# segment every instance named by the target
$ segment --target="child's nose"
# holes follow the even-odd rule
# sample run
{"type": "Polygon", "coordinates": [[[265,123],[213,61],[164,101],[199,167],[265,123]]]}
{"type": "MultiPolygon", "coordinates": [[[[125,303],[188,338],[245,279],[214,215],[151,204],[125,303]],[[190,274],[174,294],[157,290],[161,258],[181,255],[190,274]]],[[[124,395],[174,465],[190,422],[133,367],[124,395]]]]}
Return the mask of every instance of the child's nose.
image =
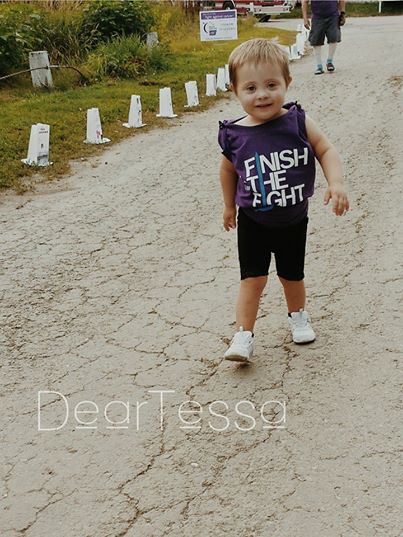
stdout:
{"type": "Polygon", "coordinates": [[[267,92],[266,88],[261,88],[257,90],[257,96],[258,98],[262,98],[266,97],[267,93],[267,92]]]}

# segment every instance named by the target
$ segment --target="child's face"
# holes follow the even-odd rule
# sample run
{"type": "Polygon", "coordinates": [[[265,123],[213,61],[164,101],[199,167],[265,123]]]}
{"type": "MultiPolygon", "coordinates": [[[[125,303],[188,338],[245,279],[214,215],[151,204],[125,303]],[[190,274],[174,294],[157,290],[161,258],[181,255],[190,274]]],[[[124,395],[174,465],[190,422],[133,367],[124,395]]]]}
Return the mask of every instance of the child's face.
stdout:
{"type": "Polygon", "coordinates": [[[256,124],[262,123],[280,116],[288,85],[285,80],[281,69],[279,65],[268,63],[260,63],[255,65],[251,64],[243,64],[237,71],[237,81],[235,92],[244,110],[248,115],[251,123],[256,124]]]}

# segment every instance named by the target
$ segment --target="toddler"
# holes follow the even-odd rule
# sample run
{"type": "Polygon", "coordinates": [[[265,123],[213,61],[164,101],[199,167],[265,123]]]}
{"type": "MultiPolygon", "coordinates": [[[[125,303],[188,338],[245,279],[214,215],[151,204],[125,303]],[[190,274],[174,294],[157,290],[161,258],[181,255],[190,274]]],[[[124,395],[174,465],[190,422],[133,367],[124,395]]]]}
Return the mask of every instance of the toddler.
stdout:
{"type": "Polygon", "coordinates": [[[296,102],[285,103],[286,93],[291,81],[287,54],[282,48],[266,39],[251,39],[235,48],[228,59],[231,86],[246,115],[234,120],[225,120],[219,124],[219,142],[223,154],[220,169],[220,178],[224,202],[223,225],[226,232],[237,227],[238,249],[241,279],[236,309],[236,333],[225,355],[226,360],[248,361],[253,354],[254,330],[260,297],[266,284],[272,252],[275,258],[277,274],[282,284],[288,308],[288,320],[294,343],[308,343],[316,339],[305,306],[304,263],[308,216],[308,198],[314,194],[315,156],[320,163],[328,184],[324,199],[326,205],[331,200],[334,214],[341,216],[350,208],[343,183],[341,159],[337,151],[315,123],[296,102]]]}

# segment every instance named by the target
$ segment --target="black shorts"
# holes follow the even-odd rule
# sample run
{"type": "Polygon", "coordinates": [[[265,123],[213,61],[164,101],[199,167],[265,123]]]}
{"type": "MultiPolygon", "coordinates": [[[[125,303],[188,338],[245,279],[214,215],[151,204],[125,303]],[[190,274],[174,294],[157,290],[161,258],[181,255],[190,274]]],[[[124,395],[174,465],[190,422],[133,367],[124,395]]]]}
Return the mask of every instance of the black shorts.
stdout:
{"type": "Polygon", "coordinates": [[[311,19],[311,29],[308,40],[312,46],[320,46],[324,45],[325,37],[326,37],[328,43],[337,43],[341,41],[341,32],[339,24],[339,15],[323,19],[311,19]]]}
{"type": "Polygon", "coordinates": [[[238,223],[237,227],[239,260],[240,264],[241,280],[251,277],[267,276],[271,259],[271,253],[274,254],[278,276],[288,280],[299,281],[304,279],[304,265],[308,218],[307,216],[300,222],[289,227],[275,229],[271,229],[256,222],[247,216],[240,207],[238,214],[238,223]]]}

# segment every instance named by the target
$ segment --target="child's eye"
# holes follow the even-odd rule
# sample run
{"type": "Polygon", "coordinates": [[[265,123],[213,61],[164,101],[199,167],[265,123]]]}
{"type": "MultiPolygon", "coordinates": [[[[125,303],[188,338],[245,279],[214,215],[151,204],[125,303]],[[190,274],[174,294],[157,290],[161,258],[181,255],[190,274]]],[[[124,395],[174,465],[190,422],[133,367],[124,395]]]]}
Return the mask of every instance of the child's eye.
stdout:
{"type": "Polygon", "coordinates": [[[255,88],[252,86],[248,86],[250,87],[247,87],[248,92],[249,91],[253,91],[255,88]]]}
{"type": "Polygon", "coordinates": [[[272,83],[271,83],[267,86],[272,89],[276,87],[276,84],[272,83]]]}

